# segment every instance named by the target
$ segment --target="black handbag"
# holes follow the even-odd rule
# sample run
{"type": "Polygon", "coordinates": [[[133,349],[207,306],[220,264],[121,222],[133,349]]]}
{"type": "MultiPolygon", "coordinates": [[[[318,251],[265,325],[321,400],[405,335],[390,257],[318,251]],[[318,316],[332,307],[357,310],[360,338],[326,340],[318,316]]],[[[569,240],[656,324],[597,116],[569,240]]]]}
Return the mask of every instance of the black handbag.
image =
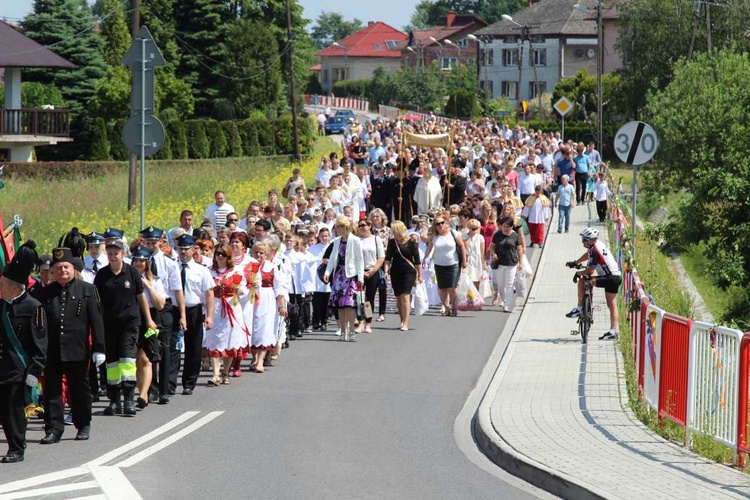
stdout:
{"type": "Polygon", "coordinates": [[[324,278],[327,266],[327,263],[321,263],[318,267],[316,271],[317,276],[321,282],[324,282],[324,278]]]}

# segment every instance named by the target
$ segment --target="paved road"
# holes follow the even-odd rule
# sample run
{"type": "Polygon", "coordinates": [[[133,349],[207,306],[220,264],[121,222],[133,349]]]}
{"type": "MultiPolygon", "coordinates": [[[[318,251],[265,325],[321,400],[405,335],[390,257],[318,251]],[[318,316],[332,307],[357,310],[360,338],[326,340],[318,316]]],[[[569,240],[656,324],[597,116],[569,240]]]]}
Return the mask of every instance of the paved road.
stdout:
{"type": "MultiPolygon", "coordinates": [[[[103,468],[98,473],[125,473],[111,484],[127,486],[128,481],[144,499],[205,498],[219,494],[228,498],[261,495],[271,498],[532,498],[540,492],[514,478],[488,474],[468,460],[454,443],[453,424],[497,340],[508,316],[495,309],[444,319],[433,311],[412,321],[413,332],[394,331],[395,315],[376,326],[372,335],[361,335],[356,343],[340,343],[333,334],[315,334],[296,341],[264,375],[245,373],[230,386],[198,388],[193,396],[175,396],[169,406],[152,405],[135,418],[95,416],[91,442],[73,442],[74,429],[68,429],[61,444],[44,447],[30,442],[25,463],[0,468],[0,499],[9,482],[83,465],[194,410],[198,413],[168,432],[94,464],[121,466],[103,468]],[[143,457],[143,450],[180,431],[186,432],[194,430],[168,446],[143,457]],[[123,461],[134,455],[131,467],[123,467],[123,461]]],[[[98,494],[104,481],[83,470],[61,482],[42,483],[36,478],[26,487],[67,487],[74,482],[91,488],[44,498],[72,498],[98,494]]],[[[32,442],[43,436],[36,425],[28,435],[32,442]]],[[[104,404],[99,402],[95,411],[100,414],[104,404]]]]}

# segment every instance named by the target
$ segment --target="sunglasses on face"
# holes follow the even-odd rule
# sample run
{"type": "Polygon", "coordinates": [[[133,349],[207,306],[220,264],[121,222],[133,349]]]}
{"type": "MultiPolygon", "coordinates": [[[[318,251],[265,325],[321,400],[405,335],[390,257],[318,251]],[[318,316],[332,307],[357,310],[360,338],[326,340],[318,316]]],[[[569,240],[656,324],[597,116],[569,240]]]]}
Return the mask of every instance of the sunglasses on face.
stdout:
{"type": "Polygon", "coordinates": [[[437,226],[441,226],[445,224],[445,222],[443,221],[436,221],[435,224],[437,226]]]}
{"type": "Polygon", "coordinates": [[[226,257],[227,255],[226,253],[222,252],[215,252],[215,255],[218,257],[226,257]]]}

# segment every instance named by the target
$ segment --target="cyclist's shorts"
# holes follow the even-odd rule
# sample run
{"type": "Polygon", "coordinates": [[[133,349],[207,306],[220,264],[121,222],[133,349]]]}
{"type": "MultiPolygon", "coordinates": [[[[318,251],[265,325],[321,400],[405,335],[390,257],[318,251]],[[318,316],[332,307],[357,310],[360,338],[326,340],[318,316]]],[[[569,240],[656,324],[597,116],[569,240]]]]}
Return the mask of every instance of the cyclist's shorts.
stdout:
{"type": "Polygon", "coordinates": [[[595,286],[599,288],[604,288],[605,292],[612,293],[617,293],[620,287],[622,280],[621,276],[609,274],[609,275],[596,276],[596,282],[595,286]]]}

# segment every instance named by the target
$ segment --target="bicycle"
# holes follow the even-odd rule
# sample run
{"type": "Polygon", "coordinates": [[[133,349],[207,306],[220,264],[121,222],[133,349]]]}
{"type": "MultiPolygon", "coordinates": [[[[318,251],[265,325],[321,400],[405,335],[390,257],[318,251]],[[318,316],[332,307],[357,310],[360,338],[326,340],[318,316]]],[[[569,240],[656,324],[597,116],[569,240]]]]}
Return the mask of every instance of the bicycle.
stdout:
{"type": "MultiPolygon", "coordinates": [[[[587,344],[588,334],[590,329],[593,324],[593,286],[591,282],[591,276],[585,276],[581,277],[576,274],[574,277],[574,284],[579,279],[584,279],[584,293],[581,311],[578,317],[578,331],[572,331],[571,335],[581,334],[583,344],[587,344]]],[[[580,270],[586,267],[580,264],[566,263],[569,268],[574,268],[580,270]]]]}

